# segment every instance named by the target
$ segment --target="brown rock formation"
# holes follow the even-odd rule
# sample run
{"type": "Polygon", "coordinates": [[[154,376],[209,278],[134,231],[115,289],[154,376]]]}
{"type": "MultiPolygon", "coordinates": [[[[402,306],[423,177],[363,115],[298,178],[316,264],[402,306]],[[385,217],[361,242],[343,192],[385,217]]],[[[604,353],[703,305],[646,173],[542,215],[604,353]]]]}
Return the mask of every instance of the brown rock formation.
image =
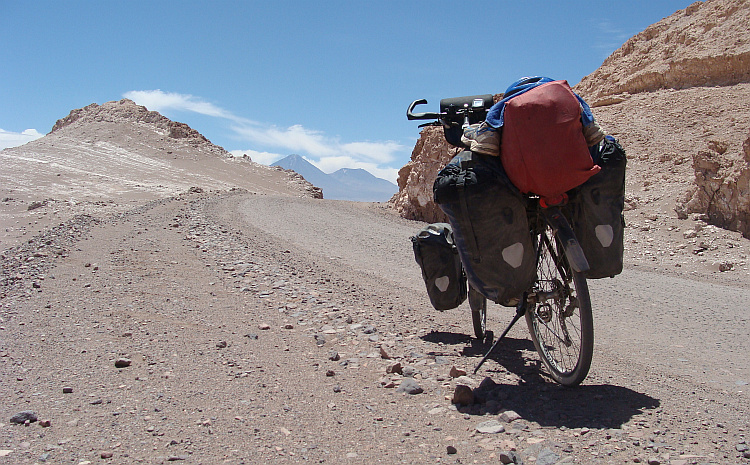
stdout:
{"type": "Polygon", "coordinates": [[[750,130],[748,136],[743,145],[741,153],[728,152],[729,143],[715,141],[709,142],[707,150],[700,150],[693,158],[693,168],[695,169],[697,186],[690,200],[685,207],[685,212],[698,212],[706,214],[710,222],[725,228],[742,232],[744,236],[750,237],[750,130]]]}
{"type": "Polygon", "coordinates": [[[448,144],[445,140],[442,127],[436,126],[428,126],[423,129],[414,149],[410,161],[403,167],[399,171],[398,183],[399,191],[391,201],[401,216],[405,218],[430,222],[442,222],[447,221],[445,215],[433,201],[433,193],[432,188],[438,172],[460,150],[448,144]]]}

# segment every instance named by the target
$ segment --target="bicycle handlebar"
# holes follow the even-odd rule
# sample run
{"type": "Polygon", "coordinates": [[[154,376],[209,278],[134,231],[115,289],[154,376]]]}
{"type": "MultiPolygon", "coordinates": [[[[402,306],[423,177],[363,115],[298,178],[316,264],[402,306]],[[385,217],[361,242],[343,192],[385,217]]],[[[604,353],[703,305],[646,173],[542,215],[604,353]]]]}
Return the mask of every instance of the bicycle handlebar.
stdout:
{"type": "Polygon", "coordinates": [[[426,99],[420,99],[412,102],[407,111],[407,120],[412,120],[439,119],[441,115],[440,113],[429,112],[419,113],[413,113],[414,108],[418,105],[424,104],[428,103],[426,99]]]}

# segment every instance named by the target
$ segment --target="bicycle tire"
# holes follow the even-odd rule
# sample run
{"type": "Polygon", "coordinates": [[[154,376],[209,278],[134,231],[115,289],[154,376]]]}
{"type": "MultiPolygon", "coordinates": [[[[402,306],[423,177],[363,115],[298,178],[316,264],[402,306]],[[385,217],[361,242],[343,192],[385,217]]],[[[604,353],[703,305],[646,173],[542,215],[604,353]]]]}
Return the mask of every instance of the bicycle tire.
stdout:
{"type": "Polygon", "coordinates": [[[486,335],[486,325],[487,303],[487,299],[479,292],[469,285],[468,298],[471,310],[474,333],[477,339],[483,340],[486,335]]]}
{"type": "Polygon", "coordinates": [[[554,380],[565,386],[574,386],[580,384],[586,377],[590,368],[593,352],[593,321],[590,296],[586,279],[583,273],[572,270],[566,259],[561,243],[548,225],[538,237],[538,246],[537,279],[532,290],[532,295],[553,294],[542,302],[529,303],[525,315],[533,343],[543,363],[554,380]]]}

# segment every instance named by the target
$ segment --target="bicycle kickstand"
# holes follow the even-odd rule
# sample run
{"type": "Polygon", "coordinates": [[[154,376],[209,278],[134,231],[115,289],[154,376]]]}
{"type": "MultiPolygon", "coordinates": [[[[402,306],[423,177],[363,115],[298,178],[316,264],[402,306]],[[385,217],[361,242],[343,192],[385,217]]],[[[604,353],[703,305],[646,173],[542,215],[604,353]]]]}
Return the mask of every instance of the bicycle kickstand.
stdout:
{"type": "Polygon", "coordinates": [[[507,334],[510,330],[521,317],[525,315],[526,311],[527,304],[526,299],[525,293],[516,308],[516,313],[514,317],[507,327],[497,340],[493,344],[487,353],[483,357],[478,364],[472,373],[476,374],[479,369],[493,351],[498,344],[507,334]]]}

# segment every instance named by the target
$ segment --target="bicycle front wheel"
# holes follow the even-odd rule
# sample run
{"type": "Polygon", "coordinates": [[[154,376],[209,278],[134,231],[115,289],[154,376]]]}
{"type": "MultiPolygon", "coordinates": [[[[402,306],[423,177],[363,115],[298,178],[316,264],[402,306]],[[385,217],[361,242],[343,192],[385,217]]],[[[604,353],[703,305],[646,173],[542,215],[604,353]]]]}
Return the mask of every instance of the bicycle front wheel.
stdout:
{"type": "Polygon", "coordinates": [[[589,292],[586,280],[582,273],[573,271],[569,265],[562,246],[549,226],[538,237],[538,248],[537,279],[529,296],[528,308],[525,314],[532,340],[541,359],[554,380],[566,386],[576,386],[584,380],[590,368],[593,351],[593,322],[589,292]]]}

